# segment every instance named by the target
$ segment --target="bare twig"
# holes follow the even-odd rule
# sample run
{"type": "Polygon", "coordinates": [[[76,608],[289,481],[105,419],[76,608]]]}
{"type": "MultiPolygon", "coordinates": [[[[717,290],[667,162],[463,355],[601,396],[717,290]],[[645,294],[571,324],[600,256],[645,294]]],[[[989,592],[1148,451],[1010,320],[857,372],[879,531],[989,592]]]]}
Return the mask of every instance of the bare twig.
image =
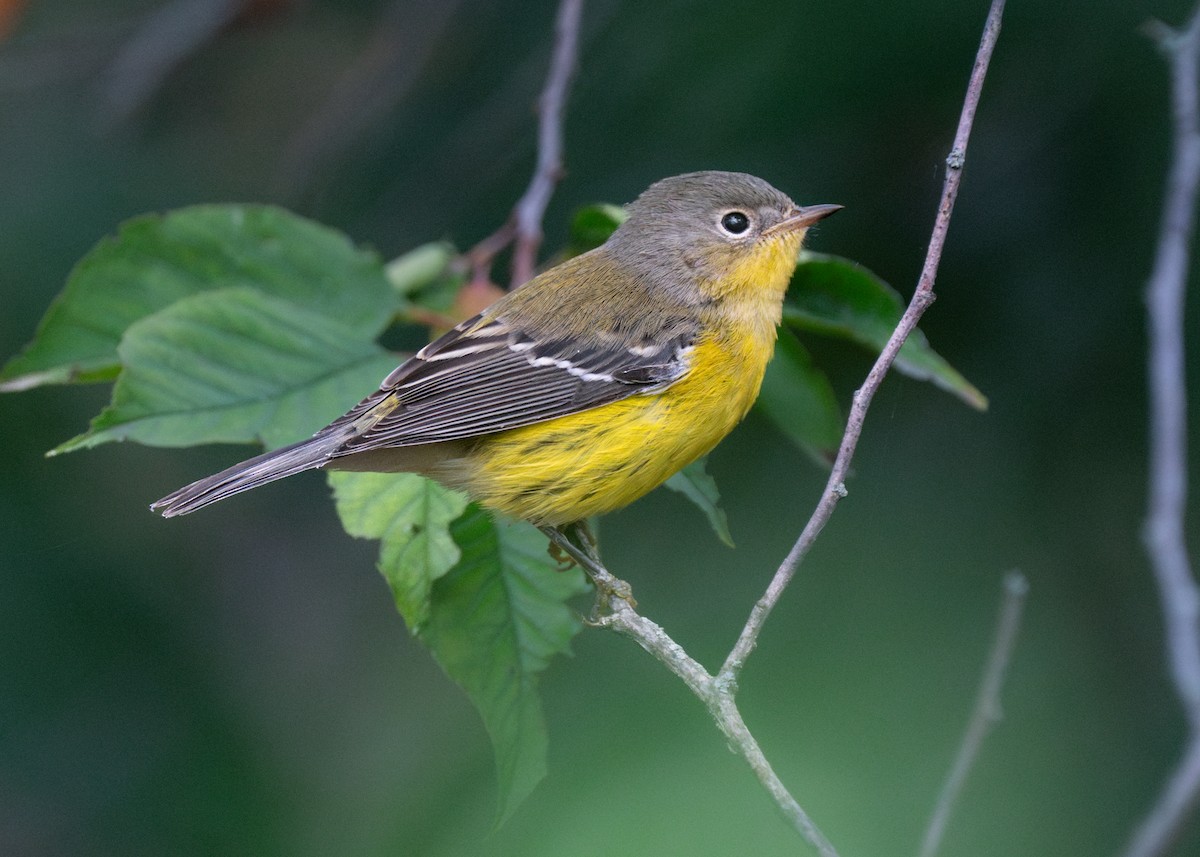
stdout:
{"type": "Polygon", "coordinates": [[[186,60],[214,39],[242,12],[242,0],[172,0],[149,15],[113,62],[105,84],[105,97],[118,121],[126,120],[140,109],[163,84],[167,77],[186,60]]]}
{"type": "Polygon", "coordinates": [[[472,278],[477,281],[490,279],[490,269],[495,256],[512,243],[515,235],[515,216],[510,214],[509,219],[495,231],[480,241],[466,254],[472,273],[472,278]]]}
{"type": "Polygon", "coordinates": [[[1175,31],[1156,21],[1147,30],[1169,62],[1172,80],[1173,152],[1154,266],[1147,285],[1150,436],[1148,507],[1143,536],[1159,589],[1170,672],[1188,724],[1188,739],[1182,757],[1153,808],[1141,823],[1125,853],[1128,857],[1152,857],[1166,852],[1195,807],[1200,793],[1200,593],[1189,560],[1184,533],[1187,494],[1186,403],[1184,343],[1184,307],[1200,171],[1200,102],[1197,77],[1200,70],[1200,6],[1183,31],[1175,31]]]}
{"type": "Polygon", "coordinates": [[[435,55],[435,48],[448,31],[460,4],[458,0],[437,0],[421,3],[394,0],[381,17],[371,38],[349,67],[342,73],[327,97],[289,141],[284,151],[274,180],[278,190],[296,196],[314,185],[316,177],[368,129],[403,102],[435,55]]]}
{"type": "Polygon", "coordinates": [[[556,18],[554,48],[546,83],[538,101],[539,124],[536,166],[529,185],[516,204],[508,221],[494,233],[477,244],[468,254],[476,280],[486,278],[495,255],[513,242],[511,287],[516,287],[531,277],[536,264],[536,255],[543,239],[542,220],[552,193],[563,172],[563,125],[567,95],[576,64],[583,0],[561,0],[556,18]]]}
{"type": "Polygon", "coordinates": [[[919,854],[923,857],[932,857],[938,850],[948,820],[971,768],[987,734],[1001,716],[1000,695],[1019,627],[1028,584],[1024,576],[1018,570],[1005,575],[1001,606],[991,648],[982,677],[975,704],[953,765],[944,783],[928,825],[919,854]]]}
{"type": "Polygon", "coordinates": [[[128,17],[107,22],[91,21],[86,25],[40,34],[37,39],[8,41],[0,52],[0,94],[32,92],[65,81],[94,80],[104,75],[111,60],[143,22],[140,17],[128,17]]]}
{"type": "Polygon", "coordinates": [[[516,231],[513,265],[513,285],[520,284],[531,277],[542,238],[542,219],[553,190],[563,171],[563,118],[569,84],[575,70],[583,0],[562,0],[555,26],[555,45],[549,77],[539,100],[538,154],[534,176],[526,192],[518,202],[514,211],[516,231]]]}
{"type": "Polygon", "coordinates": [[[968,87],[952,149],[946,160],[947,170],[941,199],[923,269],[913,298],[861,387],[854,395],[846,429],[826,486],[816,509],[796,542],[771,581],[766,592],[755,605],[745,626],[719,674],[732,686],[754,646],[764,623],[841,498],[847,495],[845,481],[871,401],[904,342],[935,298],[933,287],[961,177],[969,137],[989,62],[999,34],[1005,0],[993,0],[985,26],[968,87]]]}
{"type": "Polygon", "coordinates": [[[1124,853],[1126,857],[1156,857],[1167,853],[1196,805],[1197,793],[1200,788],[1200,741],[1191,738],[1187,743],[1179,761],[1162,790],[1154,806],[1140,824],[1124,853]]]}

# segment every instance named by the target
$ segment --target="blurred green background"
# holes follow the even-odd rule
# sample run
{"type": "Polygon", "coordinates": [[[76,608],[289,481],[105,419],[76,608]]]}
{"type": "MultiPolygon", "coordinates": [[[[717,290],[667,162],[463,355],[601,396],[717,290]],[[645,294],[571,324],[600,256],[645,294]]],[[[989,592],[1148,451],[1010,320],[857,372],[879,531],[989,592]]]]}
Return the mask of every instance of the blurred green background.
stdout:
{"type": "MultiPolygon", "coordinates": [[[[1151,15],[1179,24],[1190,9],[1181,1],[1012,0],[986,89],[934,305],[923,326],[935,346],[991,397],[991,412],[978,415],[930,386],[891,377],[871,412],[846,499],[766,629],[743,679],[742,710],[782,777],[845,856],[913,853],[971,705],[1005,570],[1019,566],[1032,582],[1026,618],[1005,692],[1005,718],[988,741],[950,826],[945,854],[1113,854],[1154,796],[1185,734],[1163,661],[1157,598],[1138,538],[1144,504],[1145,412],[1142,287],[1150,265],[1167,153],[1167,71],[1139,27],[1151,15]]],[[[129,444],[45,461],[43,451],[82,430],[107,389],[47,389],[0,398],[0,852],[9,855],[784,855],[805,851],[685,689],[629,641],[588,630],[542,680],[551,738],[550,776],[503,830],[490,830],[496,792],[488,739],[467,701],[408,636],[374,567],[374,546],[342,534],[320,477],[309,474],[176,522],[150,515],[148,501],[240,457],[247,449],[153,450],[129,444]]],[[[4,0],[0,19],[0,355],[18,351],[79,256],[128,216],[203,201],[275,201],[339,228],[388,257],[441,236],[467,247],[501,223],[528,179],[534,153],[533,102],[545,72],[555,2],[60,0],[4,0]]],[[[909,294],[923,257],[954,124],[986,9],[983,1],[703,3],[590,0],[566,131],[568,173],[547,213],[548,247],[559,244],[572,209],[593,200],[624,202],[661,176],[708,167],[756,172],[805,203],[838,202],[848,209],[813,235],[812,248],[856,258],[909,294]]],[[[680,496],[660,491],[604,522],[607,561],[634,585],[642,609],[714,668],[815,503],[825,476],[753,415],[711,458],[739,548],[726,550],[680,496]]],[[[811,341],[846,398],[869,364],[857,349],[811,341]]],[[[1200,377],[1197,302],[1191,304],[1190,378],[1200,377]]],[[[1200,824],[1176,852],[1200,854],[1200,824]]]]}

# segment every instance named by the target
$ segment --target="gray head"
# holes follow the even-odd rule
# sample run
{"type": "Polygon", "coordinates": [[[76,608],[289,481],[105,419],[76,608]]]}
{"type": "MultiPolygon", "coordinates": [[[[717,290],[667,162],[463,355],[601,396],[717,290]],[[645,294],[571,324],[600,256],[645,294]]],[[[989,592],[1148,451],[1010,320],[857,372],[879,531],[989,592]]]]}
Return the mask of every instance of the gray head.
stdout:
{"type": "Polygon", "coordinates": [[[788,196],[761,179],[743,172],[704,171],[674,176],[654,183],[627,207],[629,217],[608,241],[609,250],[623,261],[658,279],[665,277],[677,281],[717,280],[742,258],[753,254],[763,243],[786,239],[797,249],[805,231],[811,224],[841,208],[837,206],[798,207],[788,196]]]}
{"type": "MultiPolygon", "coordinates": [[[[677,227],[697,225],[697,220],[723,209],[742,209],[767,221],[768,226],[778,221],[796,206],[789,197],[760,178],[744,173],[717,171],[705,171],[684,174],[663,179],[653,184],[627,207],[631,221],[635,221],[642,229],[673,222],[677,227]]],[[[719,222],[715,220],[709,227],[719,228],[719,222]]]]}

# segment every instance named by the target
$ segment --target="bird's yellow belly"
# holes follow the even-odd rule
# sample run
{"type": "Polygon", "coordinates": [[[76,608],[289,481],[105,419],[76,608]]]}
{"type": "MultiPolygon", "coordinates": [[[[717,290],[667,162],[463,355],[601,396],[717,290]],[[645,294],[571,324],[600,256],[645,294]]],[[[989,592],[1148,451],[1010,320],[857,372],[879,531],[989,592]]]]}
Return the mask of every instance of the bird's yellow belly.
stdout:
{"type": "Polygon", "coordinates": [[[743,417],[757,396],[771,344],[709,340],[696,343],[688,373],[669,388],[670,394],[636,394],[616,403],[486,437],[471,452],[437,477],[464,490],[486,506],[540,525],[561,525],[608,512],[641,497],[683,467],[710,451],[743,417]]]}

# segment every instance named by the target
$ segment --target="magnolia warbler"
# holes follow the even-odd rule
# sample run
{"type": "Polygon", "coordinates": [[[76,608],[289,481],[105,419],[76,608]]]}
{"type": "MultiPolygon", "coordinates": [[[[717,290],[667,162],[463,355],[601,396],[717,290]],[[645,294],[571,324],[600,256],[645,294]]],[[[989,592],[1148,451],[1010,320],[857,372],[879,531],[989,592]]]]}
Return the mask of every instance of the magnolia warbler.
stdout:
{"type": "Polygon", "coordinates": [[[429,344],[386,377],[378,390],[311,438],[250,459],[180,489],[153,504],[165,517],[186,514],[229,496],[299,472],[317,468],[420,473],[467,494],[485,506],[547,528],[570,524],[627,505],[712,449],[744,416],[757,396],[774,344],[785,292],[808,226],[842,208],[836,204],[800,207],[765,181],[746,174],[710,171],[674,176],[653,184],[628,206],[628,218],[602,246],[552,267],[429,344]]]}

